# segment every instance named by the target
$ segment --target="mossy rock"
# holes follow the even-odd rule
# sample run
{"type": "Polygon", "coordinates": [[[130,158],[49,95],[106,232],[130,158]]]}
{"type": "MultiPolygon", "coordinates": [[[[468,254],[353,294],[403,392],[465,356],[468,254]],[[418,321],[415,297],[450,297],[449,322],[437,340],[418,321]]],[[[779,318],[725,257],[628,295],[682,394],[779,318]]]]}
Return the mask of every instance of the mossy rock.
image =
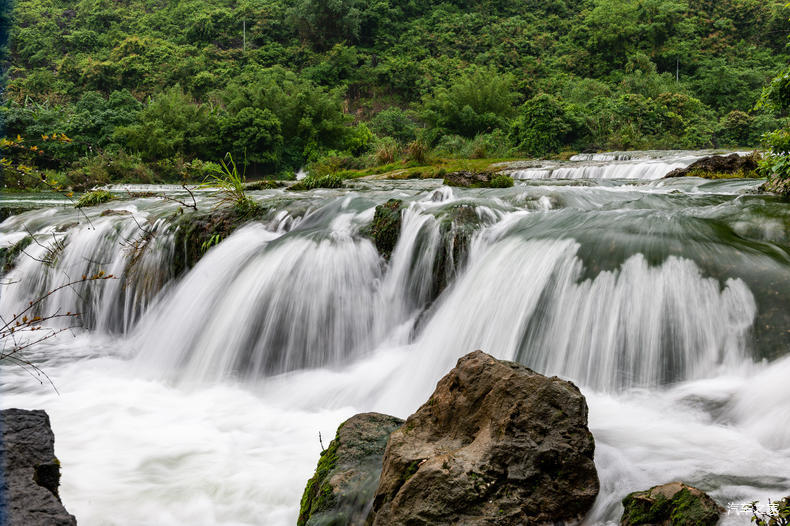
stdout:
{"type": "Polygon", "coordinates": [[[760,188],[761,191],[775,193],[781,195],[785,197],[790,197],[790,179],[785,179],[777,177],[770,177],[767,182],[763,184],[760,188]]]}
{"type": "Polygon", "coordinates": [[[251,209],[243,209],[233,206],[209,210],[209,212],[199,212],[185,213],[178,216],[174,226],[175,230],[173,260],[173,275],[177,276],[190,269],[200,260],[210,247],[215,245],[230,235],[237,229],[248,222],[264,217],[269,209],[257,206],[251,209]]]}
{"type": "Polygon", "coordinates": [[[95,206],[108,202],[117,198],[111,192],[104,190],[97,190],[83,194],[79,199],[75,207],[79,208],[95,206]]]}
{"type": "Polygon", "coordinates": [[[16,259],[33,241],[32,237],[27,236],[10,247],[0,248],[0,269],[2,269],[2,274],[6,274],[12,270],[15,266],[16,259]]]}
{"type": "Polygon", "coordinates": [[[512,187],[514,183],[513,179],[508,175],[486,172],[457,171],[448,173],[444,176],[443,183],[448,186],[475,188],[503,188],[512,187]]]}
{"type": "Polygon", "coordinates": [[[673,482],[668,484],[657,486],[645,491],[631,493],[623,499],[624,512],[620,524],[624,526],[715,526],[723,510],[706,494],[698,489],[679,482],[673,482]]]}
{"type": "Polygon", "coordinates": [[[385,203],[376,207],[373,220],[370,226],[366,229],[365,233],[373,240],[378,251],[384,258],[389,259],[397,243],[401,231],[403,202],[398,199],[391,199],[385,203]]]}
{"type": "Polygon", "coordinates": [[[314,475],[308,482],[302,497],[297,526],[361,526],[365,521],[369,505],[377,488],[387,441],[391,433],[402,425],[403,421],[395,417],[376,413],[367,413],[354,416],[339,426],[335,438],[321,455],[314,475]]]}

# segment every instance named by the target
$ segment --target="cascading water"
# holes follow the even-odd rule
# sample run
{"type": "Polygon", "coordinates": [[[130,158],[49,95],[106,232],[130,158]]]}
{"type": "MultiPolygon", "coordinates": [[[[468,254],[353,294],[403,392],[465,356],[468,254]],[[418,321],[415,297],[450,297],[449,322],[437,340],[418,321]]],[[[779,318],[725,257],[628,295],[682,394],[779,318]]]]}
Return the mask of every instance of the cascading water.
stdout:
{"type": "MultiPolygon", "coordinates": [[[[459,356],[477,348],[577,382],[587,397],[603,491],[586,523],[599,524],[618,520],[618,502],[626,493],[678,478],[703,487],[722,503],[781,497],[790,485],[790,443],[789,349],[790,211],[773,198],[747,193],[758,184],[751,181],[662,180],[636,183],[639,161],[672,162],[650,152],[612,162],[627,181],[527,181],[508,189],[448,189],[438,181],[358,182],[350,189],[295,194],[275,189],[251,194],[271,212],[209,249],[191,270],[180,275],[172,263],[177,252],[177,203],[152,199],[113,202],[86,211],[91,221],[69,208],[47,208],[12,217],[0,225],[0,247],[10,247],[32,234],[37,239],[15,258],[0,298],[3,316],[17,311],[31,298],[71,278],[103,271],[119,278],[62,290],[42,304],[43,313],[59,309],[84,313],[84,330],[63,333],[30,349],[27,355],[52,378],[60,393],[31,381],[20,368],[2,367],[3,407],[47,408],[51,416],[63,469],[62,500],[83,524],[294,524],[301,492],[319,457],[318,431],[328,438],[342,420],[357,412],[375,410],[405,417],[423,402],[459,356]],[[394,197],[404,200],[399,240],[389,260],[382,259],[365,233],[376,205],[394,197]]],[[[731,512],[724,523],[748,524],[748,515],[731,512]]],[[[212,207],[210,195],[197,195],[203,210],[212,207]]]]}

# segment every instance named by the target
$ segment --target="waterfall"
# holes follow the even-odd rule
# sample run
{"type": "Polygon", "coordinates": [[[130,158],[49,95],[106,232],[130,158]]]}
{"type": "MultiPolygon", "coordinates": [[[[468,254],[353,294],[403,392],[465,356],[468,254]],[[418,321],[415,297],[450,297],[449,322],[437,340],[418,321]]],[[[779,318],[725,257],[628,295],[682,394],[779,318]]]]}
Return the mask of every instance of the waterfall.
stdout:
{"type": "MultiPolygon", "coordinates": [[[[790,478],[776,467],[790,464],[790,436],[787,431],[790,327],[790,211],[783,202],[752,192],[761,181],[649,180],[709,152],[638,152],[582,156],[570,161],[526,162],[514,176],[530,179],[505,189],[448,188],[438,180],[352,181],[345,189],[302,192],[269,189],[248,194],[267,212],[227,235],[193,249],[195,260],[183,266],[184,230],[217,212],[210,191],[195,194],[200,213],[186,212],[175,202],[153,198],[125,199],[80,211],[39,198],[40,208],[0,222],[0,258],[10,266],[0,290],[0,311],[5,317],[62,283],[102,271],[117,278],[62,289],[41,304],[40,312],[80,312],[81,326],[27,349],[25,357],[42,367],[59,391],[33,381],[17,367],[0,366],[3,407],[44,408],[51,416],[63,469],[62,500],[84,525],[294,524],[301,493],[321,450],[340,422],[358,412],[377,411],[406,417],[421,405],[460,356],[477,349],[577,383],[587,397],[602,490],[586,525],[610,524],[619,518],[619,501],[629,492],[678,478],[702,486],[720,503],[782,497],[790,478]],[[377,207],[393,197],[402,200],[399,238],[388,259],[377,251],[368,229],[377,207]]],[[[748,524],[748,518],[728,514],[726,524],[748,524]]],[[[156,191],[179,192],[179,187],[156,187],[156,191]]]]}

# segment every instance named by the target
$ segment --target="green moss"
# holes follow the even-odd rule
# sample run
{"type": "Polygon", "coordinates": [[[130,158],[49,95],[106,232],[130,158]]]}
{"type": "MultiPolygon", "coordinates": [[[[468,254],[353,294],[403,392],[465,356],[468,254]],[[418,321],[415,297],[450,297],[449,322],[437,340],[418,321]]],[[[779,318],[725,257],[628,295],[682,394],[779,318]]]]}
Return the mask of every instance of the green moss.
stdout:
{"type": "Polygon", "coordinates": [[[395,247],[399,238],[402,220],[401,216],[401,212],[403,205],[402,201],[397,199],[391,199],[384,204],[377,206],[375,210],[373,221],[365,233],[372,238],[377,249],[381,255],[388,259],[395,247]]]}
{"type": "Polygon", "coordinates": [[[761,176],[754,170],[741,170],[734,172],[716,172],[704,170],[692,170],[685,176],[692,177],[697,177],[716,180],[721,179],[731,179],[754,178],[760,178],[761,176]]]}
{"type": "Polygon", "coordinates": [[[27,236],[9,248],[0,248],[0,267],[3,273],[9,273],[15,266],[15,262],[17,258],[33,241],[32,237],[27,236]]]}
{"type": "Polygon", "coordinates": [[[337,452],[339,445],[337,438],[330,443],[328,449],[322,452],[314,475],[308,482],[301,500],[300,509],[297,525],[302,526],[306,525],[311,516],[330,509],[334,506],[334,496],[329,481],[329,475],[335,467],[337,463],[337,452]]]}
{"type": "Polygon", "coordinates": [[[703,502],[699,497],[695,496],[687,489],[683,489],[673,496],[671,518],[673,526],[710,526],[715,525],[718,521],[718,513],[705,506],[703,502]]]}
{"type": "Polygon", "coordinates": [[[295,191],[311,190],[318,188],[327,188],[332,189],[344,187],[342,177],[337,174],[331,174],[317,177],[312,176],[308,176],[290,187],[289,189],[295,191]]]}
{"type": "Polygon", "coordinates": [[[499,175],[493,178],[492,178],[489,184],[489,187],[494,188],[508,188],[514,186],[514,182],[512,178],[506,175],[499,175]]]}
{"type": "Polygon", "coordinates": [[[630,494],[624,498],[622,502],[625,510],[621,524],[634,526],[639,525],[658,523],[664,520],[670,514],[670,501],[661,495],[653,500],[638,497],[644,497],[646,492],[636,492],[630,494]]]}
{"type": "Polygon", "coordinates": [[[261,180],[250,183],[245,186],[245,190],[250,191],[254,191],[274,189],[281,188],[285,184],[279,181],[267,180],[261,180]]]}
{"type": "Polygon", "coordinates": [[[83,194],[80,198],[75,206],[78,208],[93,206],[108,202],[116,198],[111,192],[103,190],[98,190],[83,194]]]}
{"type": "Polygon", "coordinates": [[[401,475],[402,484],[407,481],[418,471],[421,460],[415,460],[407,466],[401,475]]]}
{"type": "Polygon", "coordinates": [[[707,506],[705,496],[695,495],[687,488],[683,488],[669,499],[659,494],[652,496],[649,492],[637,492],[630,494],[623,499],[624,513],[621,524],[631,526],[661,524],[667,521],[674,526],[714,526],[718,521],[719,515],[715,507],[707,506]]]}

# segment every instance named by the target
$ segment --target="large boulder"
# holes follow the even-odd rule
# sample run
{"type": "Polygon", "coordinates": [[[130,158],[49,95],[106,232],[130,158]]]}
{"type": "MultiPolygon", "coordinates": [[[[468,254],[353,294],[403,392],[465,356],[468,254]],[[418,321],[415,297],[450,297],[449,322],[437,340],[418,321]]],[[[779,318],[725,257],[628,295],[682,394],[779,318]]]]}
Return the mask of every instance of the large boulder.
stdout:
{"type": "Polygon", "coordinates": [[[624,511],[621,521],[621,526],[712,526],[716,525],[723,510],[706,494],[698,489],[680,482],[672,482],[643,491],[631,493],[623,501],[624,511]]]}
{"type": "Polygon", "coordinates": [[[4,520],[3,524],[9,526],[76,526],[76,519],[67,512],[60,500],[58,491],[60,480],[60,464],[54,453],[54,437],[47,414],[41,410],[30,411],[18,409],[0,410],[0,427],[2,431],[2,441],[0,445],[0,455],[3,459],[5,469],[2,484],[2,494],[4,498],[0,499],[0,515],[4,520]]]}
{"type": "Polygon", "coordinates": [[[593,459],[594,439],[587,427],[587,407],[585,399],[576,386],[557,377],[547,378],[517,363],[499,361],[479,350],[460,359],[454,369],[440,381],[430,399],[397,430],[393,432],[387,445],[381,477],[368,523],[378,526],[401,524],[513,525],[574,522],[581,519],[590,509],[599,491],[599,483],[593,459]]]}
{"type": "Polygon", "coordinates": [[[668,178],[691,176],[710,178],[743,177],[757,177],[756,170],[758,166],[759,157],[757,153],[745,156],[734,153],[729,155],[718,155],[706,157],[696,161],[686,168],[679,168],[674,170],[664,177],[668,178]]]}
{"type": "Polygon", "coordinates": [[[348,526],[363,525],[379,480],[384,452],[390,434],[403,424],[403,420],[391,416],[374,413],[356,415],[340,425],[335,438],[321,455],[315,474],[308,483],[302,498],[298,526],[316,526],[341,525],[348,526]]]}

